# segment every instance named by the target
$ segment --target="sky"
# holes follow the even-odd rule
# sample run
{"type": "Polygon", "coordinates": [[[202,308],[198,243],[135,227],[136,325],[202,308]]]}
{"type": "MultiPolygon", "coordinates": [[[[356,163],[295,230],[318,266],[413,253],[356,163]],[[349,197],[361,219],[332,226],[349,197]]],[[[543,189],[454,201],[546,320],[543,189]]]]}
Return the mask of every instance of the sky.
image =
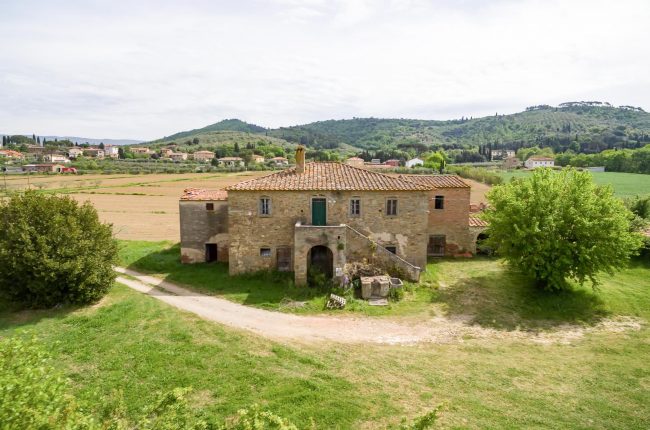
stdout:
{"type": "Polygon", "coordinates": [[[237,118],[266,127],[288,126],[320,120],[362,117],[445,119],[519,112],[527,106],[579,100],[593,100],[650,108],[650,0],[523,0],[517,1],[441,0],[243,0],[239,1],[67,0],[0,0],[0,132],[109,138],[152,139],[214,123],[225,118],[237,118]]]}

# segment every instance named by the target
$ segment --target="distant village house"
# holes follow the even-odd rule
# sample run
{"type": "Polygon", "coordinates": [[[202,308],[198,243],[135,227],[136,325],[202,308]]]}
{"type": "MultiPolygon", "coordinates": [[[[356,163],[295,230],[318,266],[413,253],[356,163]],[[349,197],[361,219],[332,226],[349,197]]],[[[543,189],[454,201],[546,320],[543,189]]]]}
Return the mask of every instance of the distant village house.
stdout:
{"type": "Polygon", "coordinates": [[[554,167],[554,159],[547,157],[538,157],[534,156],[527,159],[524,164],[527,169],[533,169],[543,167],[554,167]]]}
{"type": "Polygon", "coordinates": [[[424,165],[424,161],[421,159],[416,157],[405,162],[405,166],[408,168],[412,168],[418,166],[422,166],[424,165]]]}
{"type": "Polygon", "coordinates": [[[194,156],[194,160],[200,162],[209,162],[213,159],[215,158],[215,153],[211,151],[198,151],[193,154],[194,156]]]}
{"type": "Polygon", "coordinates": [[[222,157],[224,158],[219,158],[218,161],[219,166],[226,167],[243,167],[244,165],[244,160],[240,157],[222,157]]]}

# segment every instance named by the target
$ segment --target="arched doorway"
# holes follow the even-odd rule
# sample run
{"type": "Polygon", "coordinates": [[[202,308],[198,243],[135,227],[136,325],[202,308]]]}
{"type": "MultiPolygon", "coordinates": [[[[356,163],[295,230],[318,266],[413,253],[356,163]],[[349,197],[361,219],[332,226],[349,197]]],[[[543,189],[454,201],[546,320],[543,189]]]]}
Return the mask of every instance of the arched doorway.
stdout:
{"type": "Polygon", "coordinates": [[[477,254],[486,255],[493,255],[493,250],[484,242],[488,239],[489,235],[485,233],[481,233],[477,236],[476,241],[476,246],[477,254]]]}
{"type": "Polygon", "coordinates": [[[333,276],[333,253],[327,246],[319,245],[311,248],[308,254],[308,273],[314,270],[317,270],[324,274],[327,279],[331,279],[333,276]]]}

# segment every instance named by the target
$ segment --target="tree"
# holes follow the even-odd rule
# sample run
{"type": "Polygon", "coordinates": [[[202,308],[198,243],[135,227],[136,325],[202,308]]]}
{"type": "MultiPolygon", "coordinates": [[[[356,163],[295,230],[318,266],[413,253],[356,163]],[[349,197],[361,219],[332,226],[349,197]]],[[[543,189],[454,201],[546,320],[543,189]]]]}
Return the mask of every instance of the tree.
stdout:
{"type": "Polygon", "coordinates": [[[193,138],[192,143],[194,145],[198,145],[199,143],[199,139],[200,138],[197,137],[193,138]]]}
{"type": "Polygon", "coordinates": [[[446,163],[446,157],[444,153],[440,151],[438,151],[426,157],[424,165],[425,167],[441,171],[444,167],[446,163]]]}
{"type": "Polygon", "coordinates": [[[49,307],[64,303],[86,304],[101,299],[111,286],[115,278],[113,269],[117,256],[117,245],[112,236],[112,225],[100,223],[97,212],[89,202],[81,205],[69,197],[61,197],[29,191],[23,194],[15,194],[0,204],[0,294],[9,300],[33,307],[49,307]]]}
{"type": "Polygon", "coordinates": [[[623,267],[631,256],[635,254],[641,245],[640,235],[629,230],[633,215],[625,207],[622,201],[614,197],[611,186],[602,187],[594,184],[590,173],[567,169],[557,173],[549,169],[536,169],[529,178],[514,180],[507,184],[495,187],[487,194],[491,206],[483,215],[488,224],[489,245],[513,267],[535,279],[538,286],[544,289],[559,290],[569,287],[568,280],[574,280],[583,285],[588,279],[595,287],[599,272],[611,273],[623,267]]]}
{"type": "Polygon", "coordinates": [[[99,146],[98,144],[98,148],[103,150],[104,148],[105,150],[105,146],[103,142],[100,142],[99,146]]]}

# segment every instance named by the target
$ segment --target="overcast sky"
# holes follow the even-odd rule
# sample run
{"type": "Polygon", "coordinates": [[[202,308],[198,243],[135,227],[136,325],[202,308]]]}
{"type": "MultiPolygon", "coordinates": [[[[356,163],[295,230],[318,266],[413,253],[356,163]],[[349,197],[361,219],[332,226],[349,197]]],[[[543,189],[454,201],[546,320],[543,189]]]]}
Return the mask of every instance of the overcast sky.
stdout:
{"type": "Polygon", "coordinates": [[[552,104],[576,100],[599,100],[650,108],[650,0],[575,1],[531,0],[514,1],[336,0],[164,1],[0,0],[0,132],[69,135],[102,138],[130,138],[151,139],[235,117],[267,127],[287,126],[319,120],[374,116],[443,119],[517,112],[532,104],[552,104]]]}

